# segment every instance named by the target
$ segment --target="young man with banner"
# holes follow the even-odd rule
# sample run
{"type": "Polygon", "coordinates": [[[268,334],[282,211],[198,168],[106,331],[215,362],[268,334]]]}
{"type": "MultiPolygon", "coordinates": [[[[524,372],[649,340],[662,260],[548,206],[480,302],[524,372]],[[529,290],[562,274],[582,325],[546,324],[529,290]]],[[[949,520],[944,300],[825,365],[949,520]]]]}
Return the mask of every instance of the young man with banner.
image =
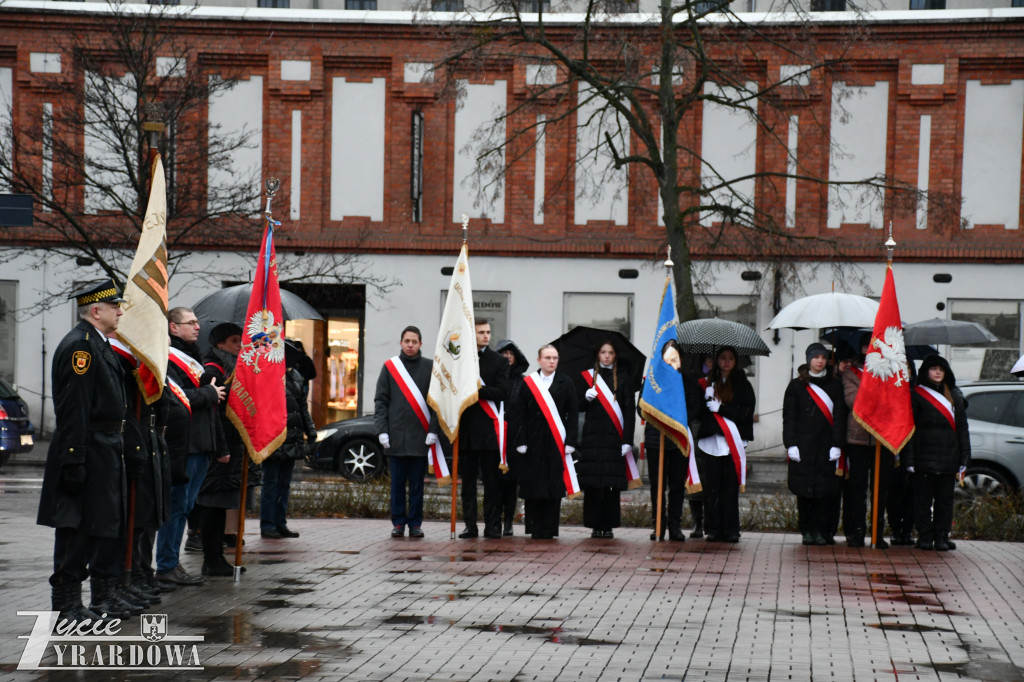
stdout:
{"type": "Polygon", "coordinates": [[[422,538],[424,534],[422,530],[424,478],[427,470],[428,455],[441,481],[447,474],[446,463],[439,444],[425,445],[425,438],[429,434],[432,415],[425,398],[430,382],[432,361],[422,356],[420,351],[422,344],[420,329],[414,326],[407,326],[400,335],[400,353],[385,362],[377,381],[374,403],[374,420],[380,444],[384,448],[388,459],[391,482],[391,509],[392,537],[403,537],[407,526],[410,538],[422,538]],[[406,495],[408,487],[408,506],[406,495]]]}
{"type": "Polygon", "coordinates": [[[544,345],[538,352],[539,371],[524,378],[524,386],[517,396],[514,410],[518,423],[514,441],[517,454],[515,460],[520,488],[520,495],[524,500],[525,512],[531,520],[532,539],[551,539],[558,535],[561,499],[567,495],[576,496],[580,491],[573,458],[578,433],[578,403],[574,383],[568,376],[557,372],[559,353],[552,345],[544,345]]]}

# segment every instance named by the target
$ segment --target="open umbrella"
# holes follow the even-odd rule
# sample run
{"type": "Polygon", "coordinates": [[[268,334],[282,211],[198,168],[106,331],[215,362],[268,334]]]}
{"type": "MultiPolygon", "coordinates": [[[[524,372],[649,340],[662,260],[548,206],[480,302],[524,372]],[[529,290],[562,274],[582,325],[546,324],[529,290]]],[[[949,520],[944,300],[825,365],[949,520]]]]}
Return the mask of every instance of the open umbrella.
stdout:
{"type": "Polygon", "coordinates": [[[924,344],[938,344],[959,345],[983,343],[989,343],[999,339],[978,323],[973,322],[935,318],[927,320],[904,325],[904,340],[907,345],[924,344]]]}
{"type": "Polygon", "coordinates": [[[726,346],[734,348],[737,355],[743,356],[758,355],[769,356],[770,349],[755,331],[743,324],[718,318],[708,318],[691,320],[677,325],[677,340],[683,352],[696,353],[715,353],[719,349],[726,346]]]}
{"type": "MultiPolygon", "coordinates": [[[[192,307],[197,317],[207,320],[228,321],[238,324],[244,323],[252,287],[249,283],[220,289],[204,297],[192,307]]],[[[322,316],[311,306],[298,296],[284,289],[280,289],[283,316],[287,320],[297,320],[301,319],[322,320],[322,316]]]]}
{"type": "Polygon", "coordinates": [[[1015,364],[1011,370],[1012,374],[1019,377],[1024,377],[1024,356],[1021,357],[1015,364]]]}
{"type": "Polygon", "coordinates": [[[770,323],[768,329],[818,329],[840,327],[873,328],[875,318],[879,305],[878,301],[858,295],[839,292],[831,292],[801,298],[784,307],[770,323]]]}
{"type": "Polygon", "coordinates": [[[574,381],[578,380],[581,372],[593,368],[598,350],[606,342],[611,342],[615,348],[619,365],[623,368],[629,378],[632,391],[639,390],[644,374],[646,355],[638,349],[620,332],[605,330],[582,326],[578,326],[551,342],[559,351],[559,370],[567,373],[574,381]]]}

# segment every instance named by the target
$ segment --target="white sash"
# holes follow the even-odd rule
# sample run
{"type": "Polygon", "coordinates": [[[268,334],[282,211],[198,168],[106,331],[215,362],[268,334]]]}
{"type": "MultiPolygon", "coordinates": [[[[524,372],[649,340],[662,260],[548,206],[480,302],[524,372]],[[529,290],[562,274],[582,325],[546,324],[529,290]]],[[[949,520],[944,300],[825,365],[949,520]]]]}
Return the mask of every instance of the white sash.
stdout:
{"type": "Polygon", "coordinates": [[[429,430],[430,419],[427,404],[422,393],[412,378],[399,356],[394,356],[386,362],[392,377],[399,385],[400,389],[418,418],[425,431],[429,430]]]}

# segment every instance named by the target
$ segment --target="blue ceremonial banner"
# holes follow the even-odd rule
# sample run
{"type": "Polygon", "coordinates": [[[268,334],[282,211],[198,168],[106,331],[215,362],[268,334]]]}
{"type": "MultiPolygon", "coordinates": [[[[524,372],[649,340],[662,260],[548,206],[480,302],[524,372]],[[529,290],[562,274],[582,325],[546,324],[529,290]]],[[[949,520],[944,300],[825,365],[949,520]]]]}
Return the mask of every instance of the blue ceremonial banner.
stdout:
{"type": "Polygon", "coordinates": [[[689,455],[690,447],[687,425],[688,421],[684,387],[681,373],[663,358],[663,347],[668,341],[676,338],[676,326],[677,322],[671,276],[667,276],[665,284],[653,347],[639,402],[642,416],[676,444],[684,455],[689,455]]]}

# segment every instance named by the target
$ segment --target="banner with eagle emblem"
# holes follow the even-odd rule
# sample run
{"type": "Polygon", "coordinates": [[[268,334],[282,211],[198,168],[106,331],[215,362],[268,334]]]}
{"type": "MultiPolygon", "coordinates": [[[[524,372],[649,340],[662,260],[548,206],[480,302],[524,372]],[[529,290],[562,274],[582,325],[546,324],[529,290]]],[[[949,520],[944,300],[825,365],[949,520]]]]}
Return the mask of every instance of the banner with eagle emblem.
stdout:
{"type": "Polygon", "coordinates": [[[898,454],[910,439],[915,429],[911,407],[910,374],[892,268],[889,264],[866,358],[859,388],[853,409],[855,419],[893,453],[898,454]]]}
{"type": "Polygon", "coordinates": [[[284,326],[273,236],[274,221],[268,219],[243,329],[242,344],[234,374],[230,384],[226,411],[228,417],[238,430],[254,462],[261,463],[284,442],[287,431],[287,413],[284,383],[285,368],[284,326]]]}

